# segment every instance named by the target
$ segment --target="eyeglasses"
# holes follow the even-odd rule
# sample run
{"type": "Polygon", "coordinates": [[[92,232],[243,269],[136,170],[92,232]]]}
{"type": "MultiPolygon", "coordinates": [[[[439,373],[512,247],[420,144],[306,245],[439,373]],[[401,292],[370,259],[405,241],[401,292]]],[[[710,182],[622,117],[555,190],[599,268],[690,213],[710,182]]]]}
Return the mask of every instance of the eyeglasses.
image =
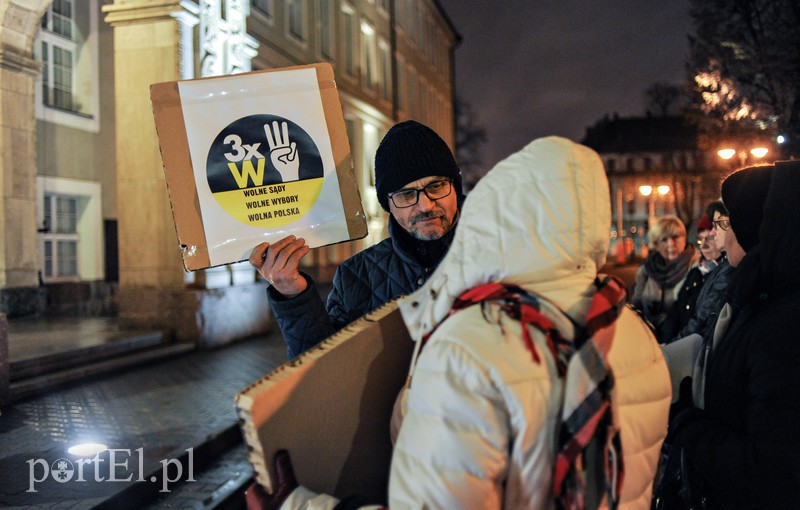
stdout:
{"type": "Polygon", "coordinates": [[[728,230],[730,226],[730,220],[726,219],[723,219],[719,220],[714,220],[713,223],[715,227],[720,229],[724,231],[728,230]]]}
{"type": "Polygon", "coordinates": [[[413,206],[418,203],[420,193],[424,192],[428,199],[432,201],[440,199],[449,196],[452,191],[452,179],[445,179],[431,182],[422,188],[416,189],[404,189],[387,195],[397,208],[405,208],[413,206]]]}

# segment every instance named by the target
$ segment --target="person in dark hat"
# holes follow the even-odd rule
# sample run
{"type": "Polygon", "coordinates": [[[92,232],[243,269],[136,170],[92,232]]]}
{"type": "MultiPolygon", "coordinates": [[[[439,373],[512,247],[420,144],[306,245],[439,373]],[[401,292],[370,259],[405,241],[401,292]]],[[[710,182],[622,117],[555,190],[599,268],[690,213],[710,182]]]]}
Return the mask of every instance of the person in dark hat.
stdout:
{"type": "Polygon", "coordinates": [[[377,198],[383,209],[389,213],[389,237],[344,261],[334,275],[332,289],[324,306],[312,277],[299,271],[300,260],[310,251],[304,239],[289,236],[272,244],[262,242],[252,250],[249,261],[270,284],[266,293],[287,345],[289,359],[293,359],[348,324],[398,296],[408,294],[423,284],[445,254],[450,244],[464,197],[460,170],[448,145],[434,130],[418,122],[410,120],[395,125],[386,134],[376,151],[375,168],[377,198]]]}
{"type": "Polygon", "coordinates": [[[707,508],[796,508],[800,499],[800,368],[800,338],[797,333],[800,314],[800,264],[796,261],[800,248],[800,229],[797,224],[800,213],[800,160],[742,169],[730,175],[722,184],[722,199],[728,211],[728,218],[716,220],[716,227],[725,231],[725,248],[729,262],[736,270],[729,284],[727,300],[720,313],[713,336],[704,340],[692,377],[692,406],[679,413],[670,425],[668,443],[673,445],[670,457],[681,458],[695,494],[705,497],[707,508]]]}

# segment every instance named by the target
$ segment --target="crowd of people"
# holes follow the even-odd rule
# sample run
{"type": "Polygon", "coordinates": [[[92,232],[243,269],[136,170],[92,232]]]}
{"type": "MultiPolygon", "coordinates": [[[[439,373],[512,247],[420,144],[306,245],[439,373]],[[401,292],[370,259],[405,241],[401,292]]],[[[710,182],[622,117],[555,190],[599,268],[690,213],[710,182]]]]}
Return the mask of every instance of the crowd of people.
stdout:
{"type": "MultiPolygon", "coordinates": [[[[792,220],[800,217],[800,162],[792,161],[742,169],[727,177],[695,228],[698,246],[688,242],[686,225],[674,215],[657,218],[648,231],[649,254],[637,272],[632,290],[602,272],[609,243],[610,207],[609,188],[602,162],[593,150],[558,136],[538,139],[496,165],[465,198],[458,166],[445,142],[429,127],[410,120],[388,130],[375,155],[375,178],[379,202],[389,214],[389,238],[342,263],[324,306],[312,278],[298,269],[309,247],[294,237],[255,247],[249,261],[269,283],[268,297],[293,359],[354,319],[396,298],[417,350],[400,416],[386,500],[374,503],[392,508],[659,508],[792,508],[800,495],[800,464],[794,462],[800,449],[800,349],[793,320],[800,315],[800,266],[792,261],[800,245],[800,231],[792,220]]],[[[289,451],[276,455],[277,490],[269,495],[256,483],[246,492],[249,508],[352,508],[362,504],[312,492],[296,483],[289,451]]]]}

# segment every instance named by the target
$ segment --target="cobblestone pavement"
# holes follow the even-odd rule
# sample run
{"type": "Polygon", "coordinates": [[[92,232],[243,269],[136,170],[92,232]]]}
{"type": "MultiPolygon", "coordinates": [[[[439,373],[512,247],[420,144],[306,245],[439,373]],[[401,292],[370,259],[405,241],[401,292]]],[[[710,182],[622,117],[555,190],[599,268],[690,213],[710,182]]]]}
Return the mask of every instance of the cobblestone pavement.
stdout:
{"type": "MultiPolygon", "coordinates": [[[[0,508],[80,509],[101,506],[120,508],[141,508],[139,504],[126,504],[124,495],[134,486],[149,486],[154,494],[166,486],[165,496],[173,487],[162,485],[165,479],[201,479],[200,473],[188,472],[194,462],[223,462],[217,473],[249,475],[244,446],[240,444],[218,460],[197,447],[224,431],[236,431],[238,426],[234,401],[234,394],[287,360],[285,346],[276,327],[271,335],[245,340],[214,351],[201,351],[100,377],[21,401],[4,408],[0,417],[0,508]],[[99,457],[100,462],[86,462],[66,451],[73,443],[104,443],[110,449],[99,457]]],[[[214,480],[210,479],[194,486],[189,481],[178,485],[176,497],[163,508],[202,508],[225,481],[214,480]]],[[[160,507],[157,500],[151,508],[160,507]]]]}

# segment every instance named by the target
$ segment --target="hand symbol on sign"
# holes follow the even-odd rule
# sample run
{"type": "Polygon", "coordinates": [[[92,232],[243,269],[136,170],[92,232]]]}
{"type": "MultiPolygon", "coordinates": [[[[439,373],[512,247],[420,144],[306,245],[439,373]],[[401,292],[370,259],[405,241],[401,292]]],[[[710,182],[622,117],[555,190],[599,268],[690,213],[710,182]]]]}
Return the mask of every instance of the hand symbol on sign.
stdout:
{"type": "Polygon", "coordinates": [[[283,122],[279,125],[278,121],[273,121],[271,130],[269,124],[265,124],[264,128],[269,146],[271,162],[281,175],[283,182],[295,181],[299,179],[299,167],[300,163],[296,148],[296,142],[289,142],[288,126],[287,122],[283,122]]]}

